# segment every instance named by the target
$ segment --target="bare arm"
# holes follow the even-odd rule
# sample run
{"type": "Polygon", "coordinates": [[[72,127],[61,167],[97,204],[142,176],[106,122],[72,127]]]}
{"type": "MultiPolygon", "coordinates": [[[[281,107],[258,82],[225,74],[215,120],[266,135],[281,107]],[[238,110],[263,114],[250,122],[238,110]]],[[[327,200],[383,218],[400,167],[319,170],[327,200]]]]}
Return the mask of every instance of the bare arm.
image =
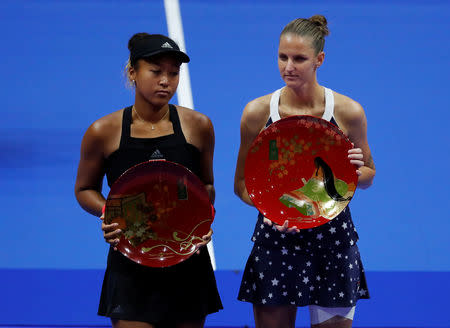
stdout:
{"type": "MultiPolygon", "coordinates": [[[[199,148],[201,153],[200,156],[200,178],[204,183],[212,204],[214,204],[215,198],[214,178],[213,171],[213,158],[214,154],[215,140],[214,129],[212,123],[208,117],[202,115],[198,121],[198,129],[195,129],[200,131],[199,135],[196,139],[201,142],[201,146],[199,148]]],[[[211,228],[210,230],[206,235],[202,236],[203,242],[199,243],[197,247],[202,247],[209,243],[211,240],[213,232],[211,228]]]]}
{"type": "Polygon", "coordinates": [[[203,143],[201,149],[201,155],[200,159],[201,169],[201,179],[204,183],[210,197],[211,203],[214,204],[215,198],[214,178],[213,171],[213,158],[214,154],[215,140],[214,129],[211,121],[205,116],[202,120],[201,139],[203,143]]]}
{"type": "Polygon", "coordinates": [[[234,185],[234,191],[237,196],[248,205],[254,206],[248,194],[245,184],[245,175],[244,177],[245,162],[249,148],[256,137],[264,127],[267,121],[269,113],[268,102],[260,98],[258,98],[248,104],[245,108],[241,119],[240,130],[241,139],[237,162],[236,167],[234,185]]]}
{"type": "MultiPolygon", "coordinates": [[[[104,162],[105,158],[104,153],[105,146],[100,131],[101,130],[98,121],[89,127],[82,140],[80,158],[75,186],[75,195],[81,207],[89,213],[94,215],[103,219],[102,208],[105,203],[105,199],[101,193],[103,177],[105,173],[104,166],[104,162]]],[[[114,247],[118,244],[120,235],[122,232],[118,227],[118,223],[108,224],[102,223],[102,229],[105,241],[114,247]]]]}
{"type": "Polygon", "coordinates": [[[102,208],[105,203],[105,199],[101,193],[104,173],[104,159],[103,150],[104,148],[103,141],[100,135],[98,124],[95,123],[89,127],[83,138],[81,146],[80,158],[75,185],[75,195],[82,208],[91,214],[100,217],[102,208]]]}
{"type": "Polygon", "coordinates": [[[354,149],[349,151],[349,160],[358,167],[358,188],[365,189],[371,186],[376,173],[375,167],[368,142],[367,137],[367,120],[363,108],[357,103],[351,100],[347,107],[346,112],[343,116],[344,124],[347,131],[347,134],[350,140],[354,145],[354,149]]]}
{"type": "MultiPolygon", "coordinates": [[[[245,184],[245,161],[249,150],[254,140],[262,130],[264,128],[269,116],[269,109],[268,96],[259,98],[249,103],[244,110],[241,121],[241,140],[236,168],[234,188],[235,194],[248,205],[253,206],[254,205],[248,194],[245,184]]],[[[274,223],[269,219],[264,217],[264,223],[274,227],[281,232],[295,233],[299,231],[296,226],[288,228],[288,221],[286,220],[282,226],[274,223]]]]}

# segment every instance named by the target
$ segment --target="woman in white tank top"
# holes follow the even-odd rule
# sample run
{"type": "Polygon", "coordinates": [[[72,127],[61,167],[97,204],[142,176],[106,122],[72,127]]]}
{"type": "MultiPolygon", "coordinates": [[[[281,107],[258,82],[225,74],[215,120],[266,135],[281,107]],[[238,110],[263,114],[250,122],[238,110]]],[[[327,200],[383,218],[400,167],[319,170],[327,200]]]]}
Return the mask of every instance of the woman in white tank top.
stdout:
{"type": "MultiPolygon", "coordinates": [[[[337,328],[351,328],[356,301],[362,298],[368,298],[368,292],[356,242],[358,238],[352,222],[349,211],[343,211],[348,213],[320,227],[303,231],[295,227],[287,228],[287,222],[280,227],[266,218],[260,217],[253,238],[255,244],[246,266],[238,299],[253,303],[254,314],[256,327],[295,327],[297,306],[310,306],[311,327],[316,328],[332,327],[337,328]],[[291,249],[288,240],[303,233],[302,237],[309,238],[312,243],[320,243],[314,231],[318,228],[329,234],[331,238],[340,234],[347,238],[348,245],[340,249],[327,248],[327,254],[323,249],[320,258],[330,257],[329,261],[335,261],[335,273],[344,268],[339,278],[333,277],[331,273],[311,272],[311,276],[306,277],[304,273],[312,267],[321,268],[319,256],[314,256],[315,260],[306,262],[299,248],[291,249]],[[280,246],[285,254],[293,252],[296,256],[290,271],[297,271],[288,279],[289,273],[276,263],[280,246]],[[258,241],[259,229],[264,232],[265,239],[276,240],[277,248],[258,241]],[[337,226],[326,226],[336,220],[347,220],[337,226]],[[329,290],[329,293],[314,294],[311,290],[329,290]],[[343,253],[345,258],[353,263],[340,261],[343,253]],[[262,272],[272,276],[260,279],[262,272]],[[303,275],[302,282],[291,281],[303,275]],[[295,290],[288,290],[287,286],[292,286],[295,290]],[[351,267],[345,271],[344,267],[351,267]]],[[[241,121],[241,141],[235,176],[235,193],[246,203],[253,206],[246,189],[244,179],[244,168],[246,156],[254,139],[266,126],[281,118],[293,115],[312,115],[335,123],[347,135],[354,145],[348,155],[349,161],[357,166],[358,187],[364,189],[372,184],[375,173],[375,169],[367,139],[367,122],[363,108],[355,101],[322,86],[317,82],[316,72],[324,60],[324,39],[328,32],[326,18],[320,15],[316,15],[308,19],[297,19],[289,23],[281,32],[278,54],[278,66],[285,86],[271,94],[260,97],[248,103],[244,110],[241,121]]]]}

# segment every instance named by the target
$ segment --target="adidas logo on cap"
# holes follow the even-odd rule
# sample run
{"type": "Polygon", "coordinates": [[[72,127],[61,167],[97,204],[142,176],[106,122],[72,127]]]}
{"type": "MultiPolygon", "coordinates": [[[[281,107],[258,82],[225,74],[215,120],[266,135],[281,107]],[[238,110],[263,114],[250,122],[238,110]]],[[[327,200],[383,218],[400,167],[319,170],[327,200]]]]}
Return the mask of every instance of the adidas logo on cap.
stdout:
{"type": "Polygon", "coordinates": [[[166,42],[160,46],[162,47],[160,48],[172,48],[170,49],[174,48],[167,42],[166,42]]]}

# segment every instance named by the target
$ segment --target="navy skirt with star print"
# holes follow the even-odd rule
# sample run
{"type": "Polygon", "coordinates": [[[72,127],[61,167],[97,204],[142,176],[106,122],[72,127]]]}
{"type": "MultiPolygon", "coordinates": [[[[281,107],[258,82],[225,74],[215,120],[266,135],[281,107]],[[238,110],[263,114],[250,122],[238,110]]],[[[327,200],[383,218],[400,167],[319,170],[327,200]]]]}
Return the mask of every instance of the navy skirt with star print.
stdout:
{"type": "Polygon", "coordinates": [[[348,307],[355,306],[358,299],[369,298],[368,290],[363,267],[356,242],[358,238],[352,222],[349,209],[328,223],[312,229],[303,230],[298,234],[284,234],[263,223],[263,218],[260,214],[252,239],[254,246],[246,264],[238,296],[239,300],[261,305],[292,305],[299,306],[316,305],[324,307],[348,307]]]}

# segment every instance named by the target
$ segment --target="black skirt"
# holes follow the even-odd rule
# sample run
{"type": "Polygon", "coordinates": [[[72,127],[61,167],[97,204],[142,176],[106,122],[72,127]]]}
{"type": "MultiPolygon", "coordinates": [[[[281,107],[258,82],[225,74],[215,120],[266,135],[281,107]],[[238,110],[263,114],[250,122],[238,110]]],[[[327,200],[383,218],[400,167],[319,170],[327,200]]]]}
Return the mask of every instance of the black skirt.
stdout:
{"type": "Polygon", "coordinates": [[[110,249],[108,256],[108,263],[104,278],[99,307],[98,314],[115,319],[146,322],[157,326],[168,323],[184,322],[194,320],[200,320],[208,314],[216,312],[223,308],[217,288],[214,274],[207,249],[203,247],[199,254],[195,254],[183,262],[167,268],[152,268],[140,265],[130,260],[118,252],[110,249]]]}

